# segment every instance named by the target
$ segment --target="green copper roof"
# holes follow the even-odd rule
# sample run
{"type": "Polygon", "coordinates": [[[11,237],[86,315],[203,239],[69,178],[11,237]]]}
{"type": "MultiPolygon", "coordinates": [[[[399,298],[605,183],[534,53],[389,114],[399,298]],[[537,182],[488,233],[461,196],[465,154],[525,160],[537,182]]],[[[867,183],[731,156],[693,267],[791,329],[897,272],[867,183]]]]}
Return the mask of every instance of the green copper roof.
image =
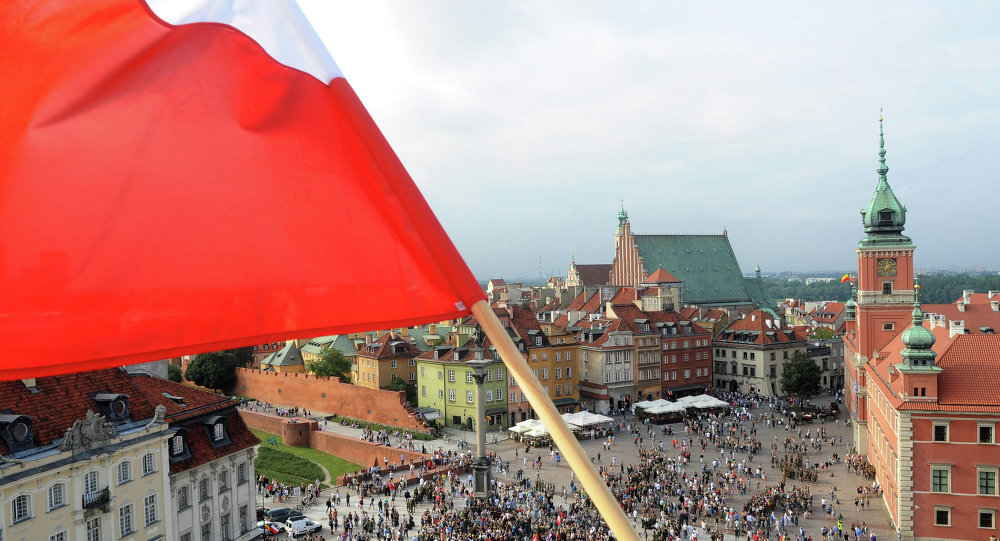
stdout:
{"type": "Polygon", "coordinates": [[[885,159],[884,131],[882,125],[882,121],[880,117],[880,137],[879,160],[880,164],[877,170],[879,178],[872,198],[867,206],[861,210],[862,220],[867,235],[858,243],[862,246],[885,245],[912,245],[911,239],[901,234],[904,228],[906,208],[897,199],[887,181],[888,168],[885,159]]]}
{"type": "Polygon", "coordinates": [[[932,348],[937,339],[932,332],[923,326],[923,315],[920,307],[918,295],[912,314],[912,326],[903,333],[901,339],[905,347],[901,354],[905,365],[933,365],[936,355],[932,348]]]}
{"type": "Polygon", "coordinates": [[[683,281],[683,301],[690,304],[725,304],[754,303],[727,237],[723,235],[635,235],[634,239],[647,270],[663,269],[683,281]]]}
{"type": "Polygon", "coordinates": [[[623,230],[624,223],[629,219],[623,205],[618,215],[618,229],[617,229],[619,233],[623,230]]]}
{"type": "Polygon", "coordinates": [[[300,351],[292,343],[288,343],[283,349],[270,355],[261,361],[261,365],[280,366],[304,365],[300,351]]]}

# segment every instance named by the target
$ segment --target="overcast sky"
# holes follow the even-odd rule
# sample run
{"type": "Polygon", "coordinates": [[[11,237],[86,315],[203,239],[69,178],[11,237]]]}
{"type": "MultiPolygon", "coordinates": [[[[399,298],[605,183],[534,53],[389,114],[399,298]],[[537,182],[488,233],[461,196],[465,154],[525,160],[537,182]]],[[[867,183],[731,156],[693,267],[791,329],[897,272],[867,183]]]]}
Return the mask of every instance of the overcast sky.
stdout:
{"type": "Polygon", "coordinates": [[[402,160],[475,275],[481,279],[565,275],[573,251],[578,263],[611,263],[616,219],[622,198],[635,233],[718,234],[725,226],[743,271],[848,269],[856,265],[855,245],[863,233],[859,211],[870,198],[876,182],[879,108],[884,107],[889,183],[908,210],[906,232],[915,240],[917,267],[982,264],[1000,267],[996,185],[1000,144],[1000,2],[786,2],[522,2],[496,1],[402,2],[301,0],[302,5],[343,71],[402,160]]]}

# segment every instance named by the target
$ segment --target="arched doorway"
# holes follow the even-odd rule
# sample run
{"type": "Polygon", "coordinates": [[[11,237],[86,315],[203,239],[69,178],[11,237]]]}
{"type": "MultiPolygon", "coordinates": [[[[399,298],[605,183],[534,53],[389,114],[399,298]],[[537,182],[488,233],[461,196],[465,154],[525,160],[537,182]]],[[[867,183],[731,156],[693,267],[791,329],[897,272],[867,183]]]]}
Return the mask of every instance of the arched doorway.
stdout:
{"type": "Polygon", "coordinates": [[[735,380],[731,380],[730,383],[730,392],[738,392],[739,390],[739,383],[735,380]]]}

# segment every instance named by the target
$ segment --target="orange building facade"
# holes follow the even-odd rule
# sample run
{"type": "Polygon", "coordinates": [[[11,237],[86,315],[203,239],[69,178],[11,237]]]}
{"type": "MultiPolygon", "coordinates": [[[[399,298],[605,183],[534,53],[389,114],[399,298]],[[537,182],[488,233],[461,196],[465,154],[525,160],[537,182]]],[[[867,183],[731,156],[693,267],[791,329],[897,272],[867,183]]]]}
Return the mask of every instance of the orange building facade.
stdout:
{"type": "Polygon", "coordinates": [[[906,211],[887,184],[884,141],[880,129],[879,178],[872,200],[862,212],[866,235],[859,243],[857,289],[846,305],[845,360],[845,398],[854,426],[854,446],[873,465],[884,502],[901,539],[987,539],[997,534],[997,517],[1000,501],[998,486],[1000,451],[995,434],[1000,423],[1000,387],[993,378],[1000,368],[1000,336],[985,326],[976,333],[955,322],[923,315],[913,271],[914,244],[903,233],[906,211]]]}

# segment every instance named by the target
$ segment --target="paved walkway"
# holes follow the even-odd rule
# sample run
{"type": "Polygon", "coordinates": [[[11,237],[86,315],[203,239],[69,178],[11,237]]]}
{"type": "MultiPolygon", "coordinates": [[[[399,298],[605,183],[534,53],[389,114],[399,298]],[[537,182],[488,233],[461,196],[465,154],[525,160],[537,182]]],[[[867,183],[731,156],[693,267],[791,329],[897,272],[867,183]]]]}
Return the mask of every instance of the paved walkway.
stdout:
{"type": "MultiPolygon", "coordinates": [[[[836,521],[836,517],[842,515],[846,526],[852,521],[865,522],[883,541],[895,537],[895,532],[889,528],[884,503],[873,498],[871,507],[854,511],[853,503],[858,486],[871,486],[871,482],[856,474],[848,472],[843,464],[837,464],[818,479],[817,484],[806,484],[815,498],[811,517],[801,520],[800,524],[813,539],[821,539],[820,530],[823,526],[831,527],[836,521]],[[834,513],[832,517],[822,513],[820,502],[824,496],[833,505],[834,513]]],[[[500,438],[494,444],[492,434],[488,436],[487,450],[497,453],[500,459],[510,465],[510,477],[495,473],[502,481],[511,481],[518,470],[524,470],[524,475],[554,484],[558,494],[575,476],[563,460],[558,466],[550,457],[548,448],[531,450],[525,457],[525,447],[507,438],[500,438]],[[540,456],[543,463],[541,470],[535,470],[525,464],[540,456]]],[[[610,465],[613,456],[617,465],[638,463],[638,446],[634,445],[630,436],[617,437],[611,451],[604,450],[601,439],[580,441],[585,451],[597,465],[610,465]]],[[[757,438],[763,443],[763,451],[755,459],[765,473],[767,479],[758,481],[761,488],[780,481],[780,472],[770,466],[768,445],[776,436],[780,444],[788,436],[798,436],[798,431],[787,431],[782,427],[769,427],[757,424],[757,438]]],[[[822,452],[813,451],[807,456],[813,461],[826,459],[834,452],[843,457],[849,449],[851,431],[843,422],[826,423],[827,438],[836,437],[839,443],[834,447],[824,446],[822,452]]],[[[459,440],[468,438],[470,449],[475,447],[474,433],[448,429],[449,438],[422,442],[428,450],[443,449],[457,449],[459,440]]],[[[351,511],[356,510],[357,493],[343,487],[323,491],[323,501],[305,512],[307,516],[323,523],[326,532],[326,497],[335,493],[352,494],[351,511]]],[[[658,447],[662,440],[666,449],[672,447],[672,437],[685,437],[682,423],[673,423],[675,435],[668,438],[662,434],[664,426],[658,426],[655,439],[643,442],[648,446],[658,447]]],[[[360,436],[361,431],[330,422],[325,429],[352,436],[360,436]]],[[[756,481],[746,496],[736,496],[729,504],[741,511],[743,505],[758,487],[756,481]]],[[[804,435],[807,430],[814,434],[821,423],[801,425],[804,435]]],[[[423,504],[417,507],[414,516],[419,524],[419,517],[430,505],[423,504]]],[[[405,502],[398,498],[394,505],[405,518],[405,502]]],[[[617,416],[618,422],[634,423],[632,416],[617,416]]],[[[718,456],[711,448],[704,458],[709,462],[718,456]]],[[[820,398],[813,402],[827,404],[831,401],[830,397],[820,398]]],[[[464,508],[465,501],[455,500],[456,508],[464,508]]],[[[265,506],[276,508],[279,504],[268,501],[265,506]]],[[[556,503],[565,503],[562,497],[557,494],[556,503]]],[[[770,410],[760,409],[752,412],[759,413],[770,410]]],[[[735,539],[731,534],[725,537],[731,541],[735,539]]],[[[789,480],[788,486],[799,484],[789,480]]],[[[794,536],[797,530],[788,532],[794,536]]],[[[846,418],[843,412],[840,419],[846,418]]]]}

